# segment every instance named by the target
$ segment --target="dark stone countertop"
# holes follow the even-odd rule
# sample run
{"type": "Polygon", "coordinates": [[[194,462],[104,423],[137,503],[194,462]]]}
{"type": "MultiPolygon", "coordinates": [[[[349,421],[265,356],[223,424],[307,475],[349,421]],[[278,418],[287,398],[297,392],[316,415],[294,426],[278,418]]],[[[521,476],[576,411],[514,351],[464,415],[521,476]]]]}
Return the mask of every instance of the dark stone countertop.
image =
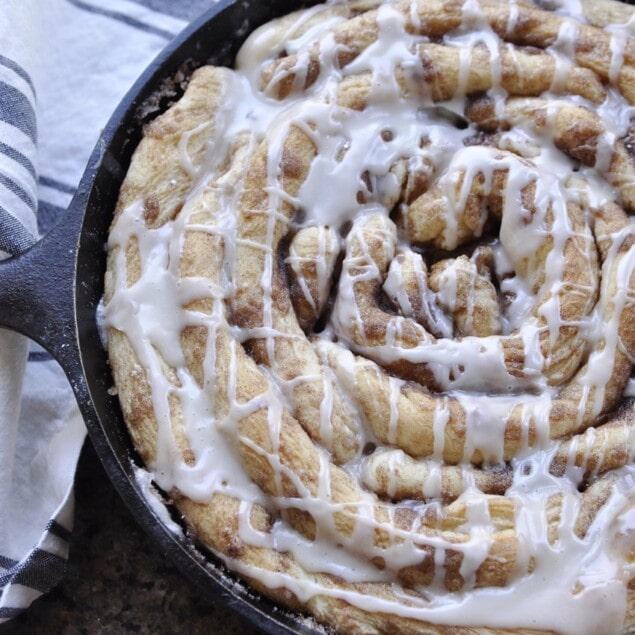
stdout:
{"type": "Polygon", "coordinates": [[[258,632],[253,627],[200,591],[162,556],[142,531],[109,481],[91,445],[88,441],[82,451],[76,478],[76,516],[66,577],[54,590],[34,602],[30,608],[15,619],[0,627],[0,635],[37,635],[42,633],[67,635],[94,634],[202,634],[245,635],[258,632]]]}

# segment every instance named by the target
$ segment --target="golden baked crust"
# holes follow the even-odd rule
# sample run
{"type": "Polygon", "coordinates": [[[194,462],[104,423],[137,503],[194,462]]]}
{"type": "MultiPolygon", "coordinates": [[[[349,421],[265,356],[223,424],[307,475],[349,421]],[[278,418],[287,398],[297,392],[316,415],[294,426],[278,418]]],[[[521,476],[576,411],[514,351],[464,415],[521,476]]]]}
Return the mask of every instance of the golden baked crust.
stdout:
{"type": "MultiPolygon", "coordinates": [[[[617,633],[633,623],[635,438],[631,378],[635,347],[635,250],[633,246],[635,179],[629,109],[635,102],[635,43],[624,29],[605,23],[591,2],[578,5],[587,16],[543,9],[537,3],[488,0],[365,0],[329,4],[291,14],[260,29],[240,51],[237,70],[209,67],[196,70],[182,99],[147,126],[121,190],[109,240],[105,303],[110,359],[124,417],[139,455],[197,538],[259,591],[341,633],[617,633]]],[[[632,22],[633,10],[608,2],[605,9],[620,23],[632,22]]]]}

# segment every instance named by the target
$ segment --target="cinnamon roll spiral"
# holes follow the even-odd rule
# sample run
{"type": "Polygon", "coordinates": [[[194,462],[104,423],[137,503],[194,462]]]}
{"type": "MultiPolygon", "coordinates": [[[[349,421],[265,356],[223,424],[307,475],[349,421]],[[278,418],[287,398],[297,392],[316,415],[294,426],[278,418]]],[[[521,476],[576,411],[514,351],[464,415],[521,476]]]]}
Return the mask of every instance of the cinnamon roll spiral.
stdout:
{"type": "Polygon", "coordinates": [[[635,172],[631,120],[635,98],[635,41],[629,36],[634,10],[608,0],[576,4],[489,0],[347,0],[302,10],[259,28],[242,47],[234,70],[208,66],[196,70],[182,99],[147,126],[121,191],[110,235],[104,304],[111,364],[124,416],[141,459],[199,541],[256,589],[342,633],[617,633],[634,623],[635,449],[632,367],[635,350],[635,172]]]}

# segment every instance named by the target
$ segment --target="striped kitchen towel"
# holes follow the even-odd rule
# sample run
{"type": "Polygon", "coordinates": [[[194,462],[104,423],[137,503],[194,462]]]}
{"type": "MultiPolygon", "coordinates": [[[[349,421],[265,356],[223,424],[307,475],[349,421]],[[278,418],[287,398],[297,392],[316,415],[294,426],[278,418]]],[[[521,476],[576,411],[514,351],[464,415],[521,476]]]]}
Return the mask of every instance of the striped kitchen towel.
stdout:
{"type": "MultiPolygon", "coordinates": [[[[5,0],[0,11],[0,259],[19,255],[56,223],[70,202],[100,131],[120,99],[161,48],[188,23],[212,4],[214,0],[28,0],[5,0]]],[[[64,573],[73,518],[73,477],[85,430],[69,386],[55,360],[21,336],[0,329],[0,623],[11,619],[58,582],[64,573]]]]}

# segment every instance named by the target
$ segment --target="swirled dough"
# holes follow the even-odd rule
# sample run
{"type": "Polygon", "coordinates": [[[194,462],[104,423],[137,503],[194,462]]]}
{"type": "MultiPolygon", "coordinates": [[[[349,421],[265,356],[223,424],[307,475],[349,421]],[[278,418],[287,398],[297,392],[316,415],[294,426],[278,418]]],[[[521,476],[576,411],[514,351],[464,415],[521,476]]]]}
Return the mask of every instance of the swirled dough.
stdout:
{"type": "Polygon", "coordinates": [[[241,48],[234,69],[205,66],[194,72],[182,98],[147,126],[124,181],[109,236],[104,311],[112,369],[126,423],[142,462],[196,537],[252,588],[340,633],[617,634],[635,624],[635,421],[631,375],[635,349],[635,176],[633,112],[635,93],[634,10],[616,2],[501,0],[347,0],[303,9],[258,28],[241,48]]]}

